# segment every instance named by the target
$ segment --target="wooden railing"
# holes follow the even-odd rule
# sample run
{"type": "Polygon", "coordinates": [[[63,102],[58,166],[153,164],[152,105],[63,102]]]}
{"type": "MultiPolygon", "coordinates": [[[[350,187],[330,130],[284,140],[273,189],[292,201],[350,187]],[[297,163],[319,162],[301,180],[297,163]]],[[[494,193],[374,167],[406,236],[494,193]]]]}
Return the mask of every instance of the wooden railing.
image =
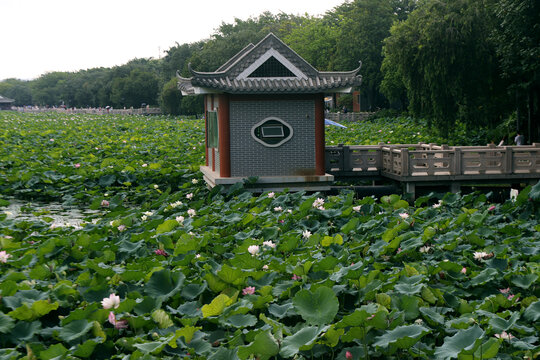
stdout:
{"type": "Polygon", "coordinates": [[[350,175],[380,175],[407,181],[426,181],[440,179],[486,179],[506,177],[513,178],[540,178],[540,144],[536,143],[529,146],[508,146],[498,147],[493,145],[453,147],[442,145],[420,143],[416,144],[360,146],[339,146],[326,148],[326,171],[335,174],[350,175]]]}

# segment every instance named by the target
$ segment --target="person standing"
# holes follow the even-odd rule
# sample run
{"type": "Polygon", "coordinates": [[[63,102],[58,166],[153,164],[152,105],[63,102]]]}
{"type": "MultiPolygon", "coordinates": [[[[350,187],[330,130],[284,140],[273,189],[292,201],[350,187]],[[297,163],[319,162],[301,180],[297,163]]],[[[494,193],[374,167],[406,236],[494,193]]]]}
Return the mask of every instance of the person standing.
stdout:
{"type": "Polygon", "coordinates": [[[516,145],[520,146],[524,145],[524,136],[522,134],[518,133],[517,134],[514,140],[516,144],[516,145]]]}

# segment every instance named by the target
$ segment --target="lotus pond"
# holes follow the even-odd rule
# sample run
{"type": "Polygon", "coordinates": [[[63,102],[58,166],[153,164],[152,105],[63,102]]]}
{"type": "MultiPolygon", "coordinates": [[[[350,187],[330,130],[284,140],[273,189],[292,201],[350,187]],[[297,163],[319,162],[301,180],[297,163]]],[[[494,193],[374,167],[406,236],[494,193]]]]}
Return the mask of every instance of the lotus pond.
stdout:
{"type": "MultiPolygon", "coordinates": [[[[397,196],[357,198],[352,191],[334,195],[283,192],[254,195],[237,186],[226,193],[206,189],[197,167],[204,161],[204,122],[170,117],[21,114],[0,111],[0,342],[0,359],[503,359],[535,359],[540,353],[538,334],[540,329],[540,184],[525,189],[515,198],[502,203],[493,203],[489,194],[431,194],[410,203],[397,196]],[[64,219],[54,226],[54,216],[64,219]],[[76,227],[68,220],[80,219],[76,227]]],[[[363,125],[351,124],[345,132],[328,127],[327,143],[446,142],[430,135],[425,127],[408,119],[380,120],[363,125]]]]}

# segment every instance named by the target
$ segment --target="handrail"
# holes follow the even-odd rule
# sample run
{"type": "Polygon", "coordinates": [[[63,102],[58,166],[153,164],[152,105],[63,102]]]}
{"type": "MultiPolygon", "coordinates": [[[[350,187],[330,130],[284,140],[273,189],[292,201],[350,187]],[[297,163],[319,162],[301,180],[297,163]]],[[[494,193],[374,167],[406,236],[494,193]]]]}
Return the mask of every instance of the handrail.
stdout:
{"type": "Polygon", "coordinates": [[[523,146],[452,146],[420,143],[416,144],[382,144],[376,145],[333,146],[326,148],[326,167],[328,172],[377,172],[383,175],[402,177],[430,178],[440,176],[467,176],[473,178],[488,178],[493,175],[521,175],[528,174],[534,177],[540,177],[540,143],[523,146]]]}

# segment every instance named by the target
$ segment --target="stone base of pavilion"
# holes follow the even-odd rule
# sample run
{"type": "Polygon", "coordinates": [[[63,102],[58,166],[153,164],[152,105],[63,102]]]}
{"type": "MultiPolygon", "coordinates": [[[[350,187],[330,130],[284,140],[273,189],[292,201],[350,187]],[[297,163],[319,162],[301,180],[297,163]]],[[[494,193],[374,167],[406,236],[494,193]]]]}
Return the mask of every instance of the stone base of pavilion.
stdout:
{"type": "MultiPolygon", "coordinates": [[[[334,180],[334,176],[329,173],[324,175],[296,176],[258,176],[256,183],[246,183],[245,188],[250,191],[254,192],[277,191],[282,191],[286,189],[292,191],[329,191],[334,180]]],[[[213,171],[209,166],[201,166],[200,169],[209,188],[221,185],[226,189],[237,183],[243,183],[248,179],[245,177],[220,177],[218,172],[213,171]]]]}

